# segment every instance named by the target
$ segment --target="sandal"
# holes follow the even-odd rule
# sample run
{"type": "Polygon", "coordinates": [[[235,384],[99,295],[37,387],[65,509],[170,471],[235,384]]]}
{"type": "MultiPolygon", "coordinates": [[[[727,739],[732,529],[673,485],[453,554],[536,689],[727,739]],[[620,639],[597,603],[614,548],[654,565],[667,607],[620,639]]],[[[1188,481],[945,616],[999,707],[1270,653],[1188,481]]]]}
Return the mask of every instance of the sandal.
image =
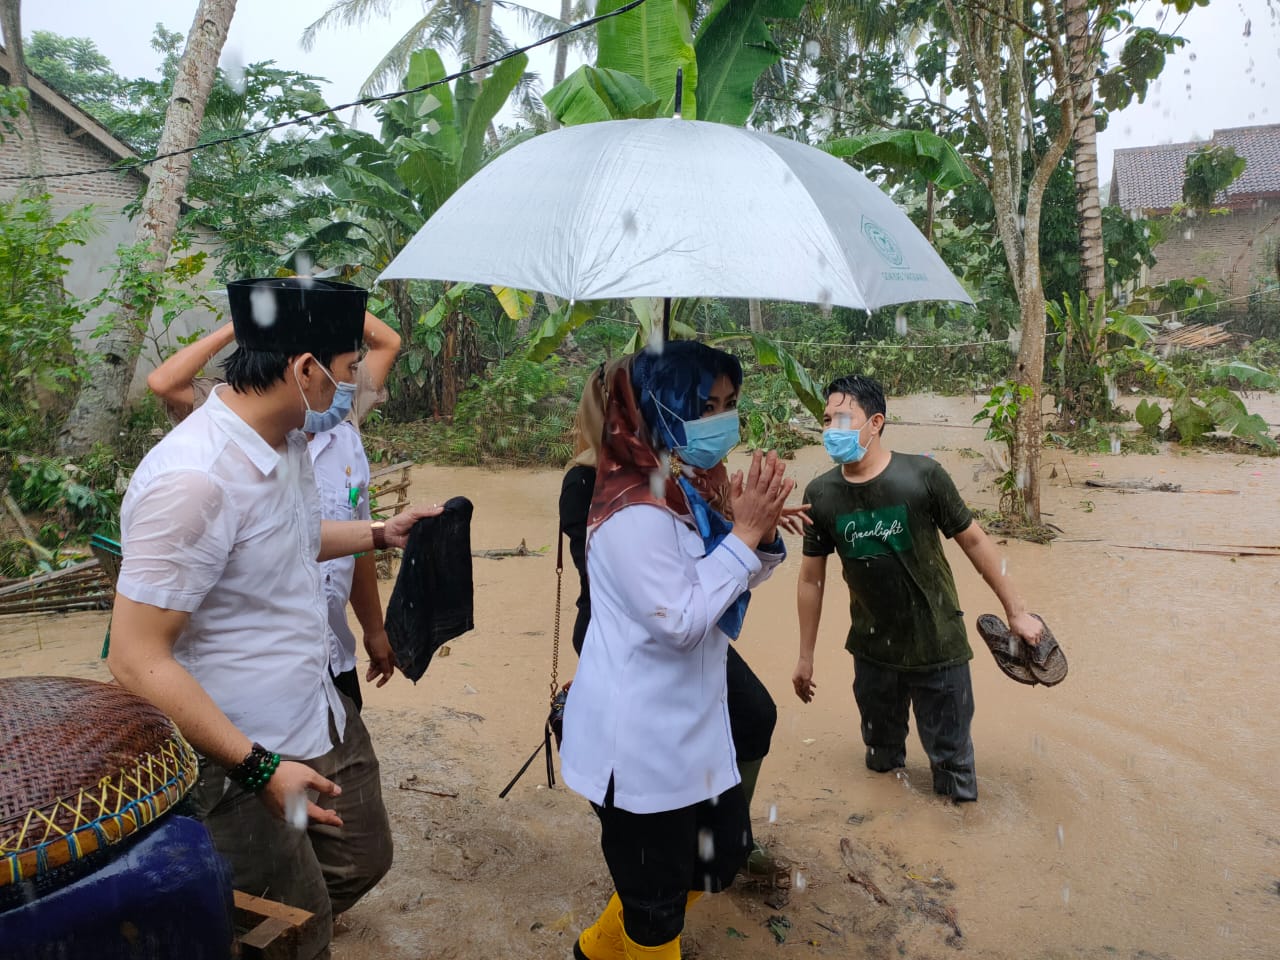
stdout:
{"type": "Polygon", "coordinates": [[[1042,623],[1043,629],[1039,642],[1031,646],[1011,632],[1002,620],[993,615],[984,615],[978,618],[977,629],[991,651],[1000,669],[1009,677],[1023,684],[1053,686],[1065,679],[1068,669],[1066,657],[1044,620],[1037,614],[1031,614],[1042,623]]]}

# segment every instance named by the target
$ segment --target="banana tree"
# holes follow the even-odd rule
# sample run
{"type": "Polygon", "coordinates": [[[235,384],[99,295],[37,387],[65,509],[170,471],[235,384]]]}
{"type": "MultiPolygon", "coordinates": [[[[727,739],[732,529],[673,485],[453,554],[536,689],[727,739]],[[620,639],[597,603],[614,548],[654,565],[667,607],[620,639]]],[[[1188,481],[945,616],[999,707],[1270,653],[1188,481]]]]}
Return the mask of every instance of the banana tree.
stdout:
{"type": "MultiPolygon", "coordinates": [[[[379,107],[380,132],[376,136],[349,126],[326,136],[315,149],[329,151],[341,161],[334,171],[320,180],[320,189],[301,206],[307,214],[306,228],[300,232],[295,254],[328,267],[339,267],[357,282],[369,285],[433,213],[488,160],[484,143],[488,127],[524,74],[528,59],[523,54],[501,63],[481,83],[462,76],[451,86],[440,81],[447,75],[441,57],[431,49],[412,54],[404,86],[436,85],[379,107]]],[[[407,281],[389,281],[381,285],[410,353],[416,344],[429,348],[413,378],[418,389],[413,412],[450,414],[460,388],[480,366],[475,330],[468,315],[468,301],[454,295],[442,314],[429,312],[441,288],[407,281]]]]}

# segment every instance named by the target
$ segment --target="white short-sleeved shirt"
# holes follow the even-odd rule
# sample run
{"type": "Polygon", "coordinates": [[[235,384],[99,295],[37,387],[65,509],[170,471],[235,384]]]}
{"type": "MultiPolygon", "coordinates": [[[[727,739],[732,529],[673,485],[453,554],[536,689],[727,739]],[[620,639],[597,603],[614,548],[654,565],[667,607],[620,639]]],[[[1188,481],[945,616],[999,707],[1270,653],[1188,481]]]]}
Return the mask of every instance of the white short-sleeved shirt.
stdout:
{"type": "Polygon", "coordinates": [[[642,504],[620,509],[590,534],[587,562],[592,604],[591,620],[565,708],[561,759],[564,782],[594,803],[602,804],[612,776],[615,806],[640,814],[678,809],[719,795],[740,781],[727,708],[726,664],[729,639],[716,623],[741,593],[768,578],[786,553],[751,549],[732,533],[707,555],[700,534],[664,508],[642,504]]]}
{"type": "Polygon", "coordinates": [[[223,385],[148,453],[133,475],[121,511],[122,566],[116,590],[131,600],[192,615],[174,647],[174,658],[192,674],[228,718],[245,736],[290,759],[311,760],[331,750],[329,714],[338,732],[344,729],[346,715],[330,675],[319,551],[321,514],[306,440],[302,432],[290,432],[283,449],[276,450],[222,402],[223,385]]]}
{"type": "MultiPolygon", "coordinates": [[[[333,430],[314,435],[308,446],[320,499],[322,518],[337,520],[370,519],[370,468],[358,431],[348,420],[333,430]]],[[[349,625],[347,611],[356,561],[353,555],[328,560],[321,564],[324,592],[327,603],[327,639],[330,672],[335,676],[356,668],[356,638],[349,625]]]]}

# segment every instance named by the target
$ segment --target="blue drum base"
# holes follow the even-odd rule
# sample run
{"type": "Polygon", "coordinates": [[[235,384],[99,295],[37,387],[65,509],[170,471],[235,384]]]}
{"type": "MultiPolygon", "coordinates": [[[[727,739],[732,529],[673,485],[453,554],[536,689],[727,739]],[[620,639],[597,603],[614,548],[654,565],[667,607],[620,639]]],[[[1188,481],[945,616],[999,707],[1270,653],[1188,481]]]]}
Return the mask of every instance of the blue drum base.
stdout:
{"type": "Polygon", "coordinates": [[[0,914],[0,960],[225,960],[231,956],[234,933],[231,878],[204,825],[186,816],[168,815],[134,841],[115,849],[99,868],[62,887],[0,914]]]}

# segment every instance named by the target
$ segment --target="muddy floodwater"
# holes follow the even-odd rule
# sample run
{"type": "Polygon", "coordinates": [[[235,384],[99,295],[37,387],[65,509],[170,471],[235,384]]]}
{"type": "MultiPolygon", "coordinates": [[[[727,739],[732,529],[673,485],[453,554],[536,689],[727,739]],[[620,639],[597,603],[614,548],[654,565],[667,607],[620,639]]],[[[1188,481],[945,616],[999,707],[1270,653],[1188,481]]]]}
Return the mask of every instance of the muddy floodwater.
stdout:
{"type": "MultiPolygon", "coordinates": [[[[929,771],[913,729],[905,773],[876,775],[865,770],[852,692],[852,660],[843,650],[848,597],[832,560],[816,660],[817,699],[806,707],[790,690],[797,649],[795,586],[799,542],[789,537],[792,559],[754,597],[739,648],[779,704],[778,724],[753,807],[755,833],[793,866],[791,875],[705,900],[691,911],[684,941],[686,957],[776,958],[780,937],[788,956],[915,958],[1272,958],[1280,956],[1280,657],[1280,556],[1228,556],[1246,546],[1280,546],[1280,460],[1165,446],[1156,456],[1045,452],[1043,498],[1046,518],[1064,532],[1054,544],[1004,543],[1007,573],[1053,629],[1071,662],[1068,680],[1054,689],[1022,687],[1001,675],[972,625],[978,615],[1002,611],[957,547],[947,545],[973,645],[979,803],[956,808],[931,798],[929,771]],[[1085,487],[1088,479],[1144,479],[1181,485],[1181,493],[1131,492],[1085,487]]],[[[592,921],[611,890],[587,803],[561,786],[548,790],[540,760],[504,801],[496,794],[540,741],[550,677],[558,472],[421,467],[414,472],[413,495],[429,502],[464,493],[476,503],[473,548],[550,547],[546,557],[475,560],[477,630],[456,642],[416,686],[399,677],[382,690],[365,689],[365,715],[379,753],[397,847],[395,865],[385,882],[344,918],[333,952],[341,960],[385,958],[566,958],[578,929],[592,921]]],[[[886,443],[899,451],[931,454],[947,467],[970,505],[993,506],[982,430],[969,426],[979,399],[923,397],[891,398],[886,443]]],[[[107,679],[98,657],[106,614],[0,619],[0,676],[53,672],[107,679]]],[[[790,469],[802,484],[830,466],[820,447],[803,449],[790,469]]],[[[1273,425],[1280,422],[1280,401],[1267,396],[1250,401],[1273,425]]],[[[574,669],[567,614],[559,679],[574,669]]],[[[572,568],[564,580],[566,612],[576,595],[572,568]]]]}

